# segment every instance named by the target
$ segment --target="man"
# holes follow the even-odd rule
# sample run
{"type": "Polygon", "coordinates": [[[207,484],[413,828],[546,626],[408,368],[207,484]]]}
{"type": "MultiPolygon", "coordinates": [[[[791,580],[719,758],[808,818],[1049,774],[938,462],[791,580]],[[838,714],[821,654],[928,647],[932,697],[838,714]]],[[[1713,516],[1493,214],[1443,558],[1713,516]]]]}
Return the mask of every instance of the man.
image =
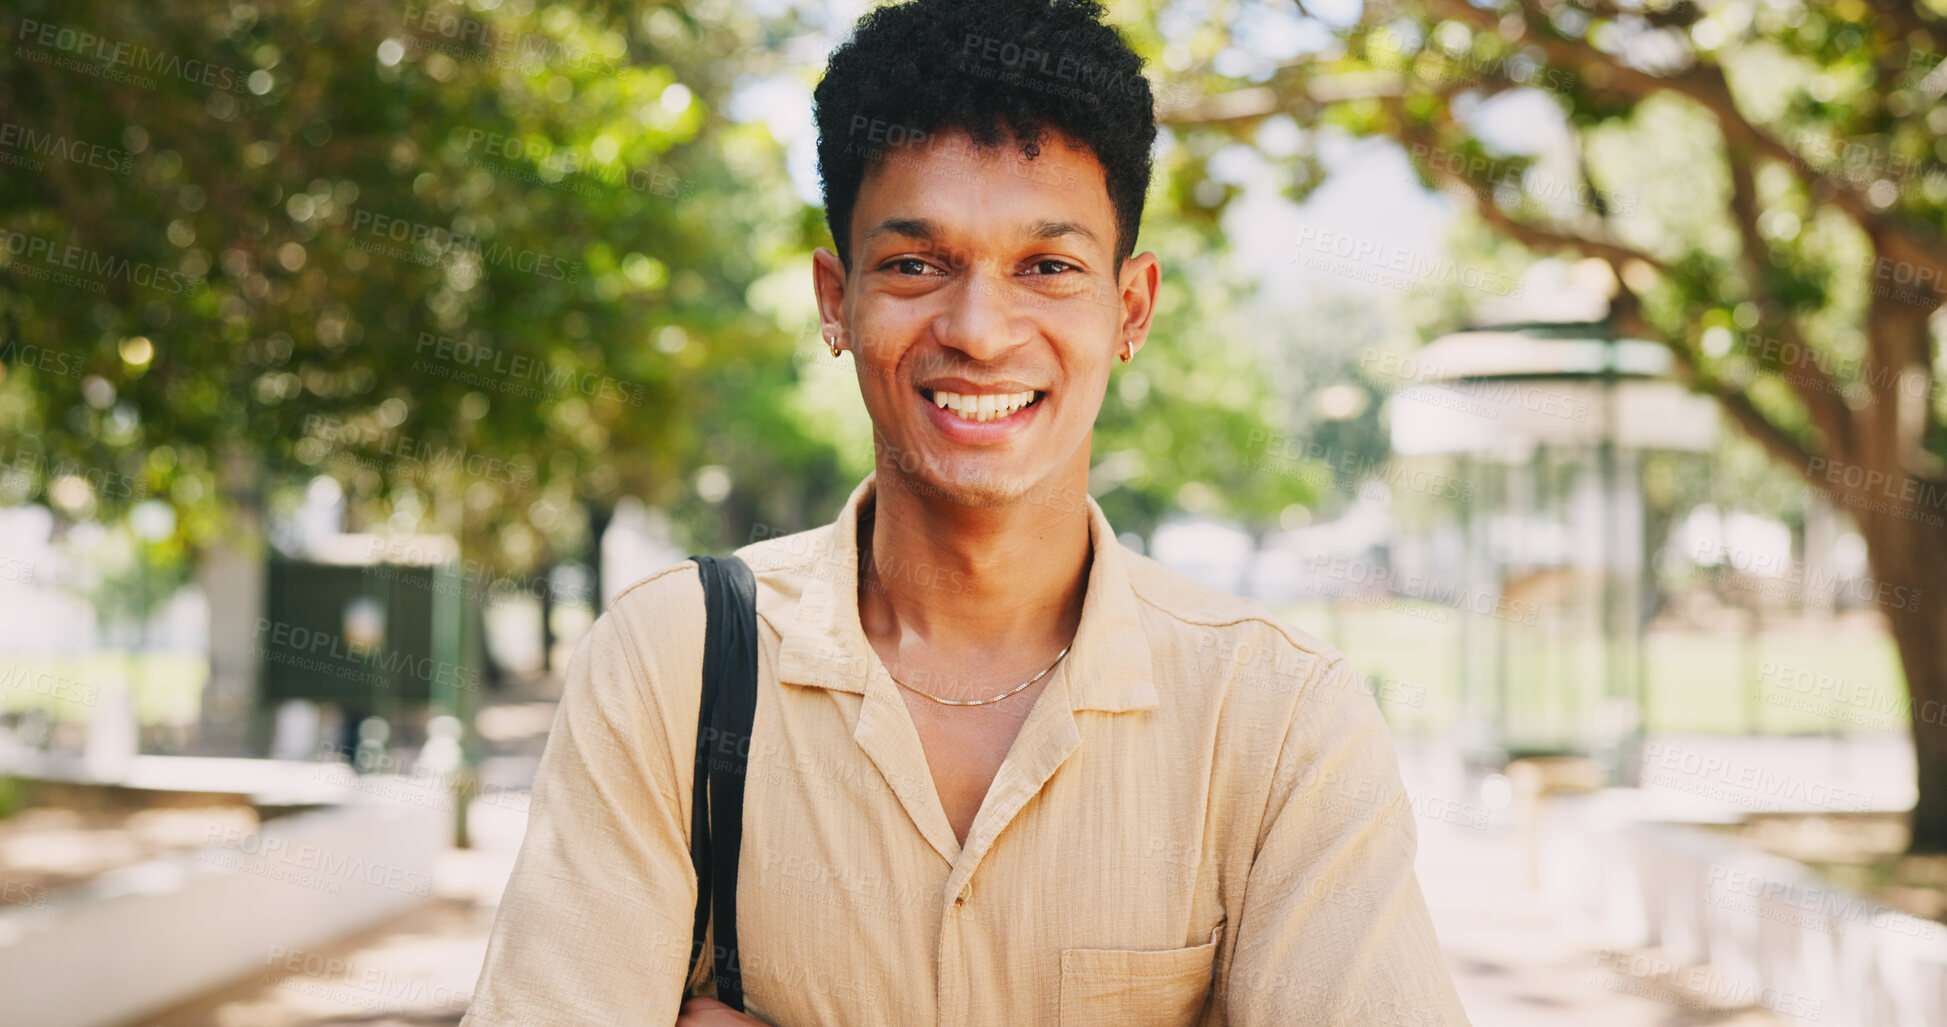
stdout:
{"type": "Polygon", "coordinates": [[[1155,308],[1160,271],[1152,253],[1130,256],[1149,179],[1154,107],[1136,55],[1080,0],[921,0],[869,13],[816,90],[820,159],[834,250],[818,250],[813,272],[827,343],[852,354],[875,433],[876,466],[830,526],[740,548],[758,579],[760,684],[747,775],[738,896],[740,964],[748,1014],[712,1001],[707,959],[685,986],[696,885],[687,848],[705,618],[697,570],[686,560],[618,596],[576,655],[540,773],[527,837],[502,907],[467,1025],[568,1024],[914,1027],[921,1025],[1448,1025],[1465,1023],[1412,872],[1416,828],[1374,699],[1336,651],[1248,602],[1196,584],[1123,547],[1087,490],[1091,433],[1114,364],[1141,351],[1155,308]]]}

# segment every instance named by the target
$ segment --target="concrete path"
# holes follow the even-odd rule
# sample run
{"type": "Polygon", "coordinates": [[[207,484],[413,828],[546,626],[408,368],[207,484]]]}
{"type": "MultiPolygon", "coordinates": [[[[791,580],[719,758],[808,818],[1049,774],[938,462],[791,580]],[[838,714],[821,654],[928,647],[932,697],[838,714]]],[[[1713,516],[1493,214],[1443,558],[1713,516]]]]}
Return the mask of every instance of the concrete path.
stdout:
{"type": "MultiPolygon", "coordinates": [[[[1726,1008],[1717,998],[1735,989],[1720,986],[1706,968],[1668,967],[1655,950],[1611,952],[1550,908],[1526,884],[1526,853],[1522,837],[1503,809],[1481,817],[1448,752],[1402,746],[1402,767],[1421,814],[1419,876],[1461,996],[1475,1027],[1685,1027],[1691,1025],[1766,1027],[1800,1022],[1753,1008],[1726,1008]]],[[[262,973],[148,1022],[155,1027],[418,1027],[457,1023],[482,961],[495,910],[525,826],[525,811],[516,804],[475,804],[471,815],[476,848],[445,854],[436,873],[435,901],[386,925],[317,952],[267,953],[262,973]]]]}
{"type": "Polygon", "coordinates": [[[263,969],[246,979],[143,1023],[145,1027],[422,1027],[459,1023],[484,958],[493,918],[525,826],[525,810],[476,802],[469,813],[475,849],[447,851],[437,864],[431,903],[354,937],[310,951],[266,951],[263,969]]]}
{"type": "Polygon", "coordinates": [[[1698,967],[1676,966],[1654,949],[1610,950],[1586,927],[1552,907],[1530,884],[1528,842],[1507,788],[1494,789],[1466,773],[1450,739],[1396,739],[1403,777],[1419,819],[1418,875],[1464,1005],[1475,1027],[1683,1027],[1688,1024],[1755,1027],[1795,1023],[1764,1010],[1726,1005],[1728,995],[1748,1002],[1749,990],[1698,967]]]}
{"type": "Polygon", "coordinates": [[[1763,1010],[1723,1008],[1714,997],[1732,992],[1703,969],[1666,967],[1656,950],[1609,951],[1561,917],[1525,885],[1526,855],[1519,833],[1506,829],[1478,830],[1422,820],[1418,868],[1423,889],[1460,995],[1475,1027],[1678,1027],[1683,1024],[1756,1027],[1794,1023],[1763,1010]]]}

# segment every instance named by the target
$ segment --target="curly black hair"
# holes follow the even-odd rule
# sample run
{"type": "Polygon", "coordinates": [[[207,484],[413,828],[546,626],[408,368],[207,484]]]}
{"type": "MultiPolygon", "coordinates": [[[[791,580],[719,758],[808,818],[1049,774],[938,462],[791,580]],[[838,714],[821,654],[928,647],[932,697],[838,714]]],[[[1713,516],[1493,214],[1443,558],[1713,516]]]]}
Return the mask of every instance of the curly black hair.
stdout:
{"type": "Polygon", "coordinates": [[[1116,264],[1132,253],[1152,172],[1150,152],[1156,133],[1154,99],[1140,59],[1114,29],[1102,22],[1103,6],[1093,0],[916,0],[871,11],[860,20],[852,40],[835,49],[814,95],[819,162],[827,219],[839,258],[849,267],[850,222],[861,183],[874,164],[896,157],[942,130],[963,130],[980,146],[998,146],[1011,136],[1030,160],[1036,158],[1045,133],[1051,129],[1091,151],[1103,168],[1118,228],[1116,264]]]}

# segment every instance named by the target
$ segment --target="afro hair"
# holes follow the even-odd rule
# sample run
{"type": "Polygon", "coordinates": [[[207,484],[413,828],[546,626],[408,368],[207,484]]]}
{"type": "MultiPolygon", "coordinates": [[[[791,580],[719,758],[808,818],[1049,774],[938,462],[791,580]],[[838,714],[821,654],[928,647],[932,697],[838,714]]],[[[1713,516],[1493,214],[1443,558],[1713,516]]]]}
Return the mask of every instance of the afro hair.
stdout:
{"type": "Polygon", "coordinates": [[[943,131],[962,130],[983,148],[1014,140],[1032,161],[1050,129],[1092,153],[1102,168],[1117,221],[1116,264],[1132,253],[1152,172],[1150,152],[1156,133],[1154,99],[1140,59],[1114,29],[1102,22],[1103,8],[1092,0],[917,0],[872,10],[861,19],[852,39],[835,50],[814,95],[819,164],[827,219],[839,258],[848,266],[852,214],[862,182],[873,167],[943,131]]]}

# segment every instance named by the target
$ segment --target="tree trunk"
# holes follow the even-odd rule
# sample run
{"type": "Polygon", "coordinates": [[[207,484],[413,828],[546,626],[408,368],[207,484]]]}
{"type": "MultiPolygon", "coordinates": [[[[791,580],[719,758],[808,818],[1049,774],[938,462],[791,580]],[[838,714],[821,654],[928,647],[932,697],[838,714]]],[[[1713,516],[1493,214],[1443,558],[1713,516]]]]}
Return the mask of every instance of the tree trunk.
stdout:
{"type": "Polygon", "coordinates": [[[541,611],[540,627],[542,653],[540,658],[543,676],[552,675],[554,668],[553,656],[556,640],[552,618],[557,605],[554,590],[554,563],[551,558],[542,567],[536,579],[535,593],[540,601],[541,611]]]}
{"type": "Polygon", "coordinates": [[[239,448],[226,451],[221,464],[222,484],[232,522],[221,540],[198,553],[196,573],[208,604],[209,676],[202,693],[197,738],[193,751],[203,754],[232,756],[260,754],[268,749],[267,722],[259,700],[262,656],[258,648],[268,642],[258,628],[264,610],[267,569],[263,525],[264,498],[261,466],[257,459],[239,448]]]}
{"type": "MultiPolygon", "coordinates": [[[[1871,556],[1877,605],[1885,612],[1898,650],[1910,701],[1909,713],[1916,761],[1917,799],[1912,813],[1910,851],[1917,853],[1947,853],[1947,539],[1941,526],[1882,513],[1857,517],[1871,556]]],[[[1928,519],[1947,513],[1923,503],[1915,512],[1928,519]]]]}
{"type": "Polygon", "coordinates": [[[614,518],[614,507],[606,502],[589,501],[585,504],[589,526],[589,537],[587,561],[588,600],[593,613],[598,616],[605,611],[607,582],[604,575],[605,552],[603,539],[614,518]]]}

